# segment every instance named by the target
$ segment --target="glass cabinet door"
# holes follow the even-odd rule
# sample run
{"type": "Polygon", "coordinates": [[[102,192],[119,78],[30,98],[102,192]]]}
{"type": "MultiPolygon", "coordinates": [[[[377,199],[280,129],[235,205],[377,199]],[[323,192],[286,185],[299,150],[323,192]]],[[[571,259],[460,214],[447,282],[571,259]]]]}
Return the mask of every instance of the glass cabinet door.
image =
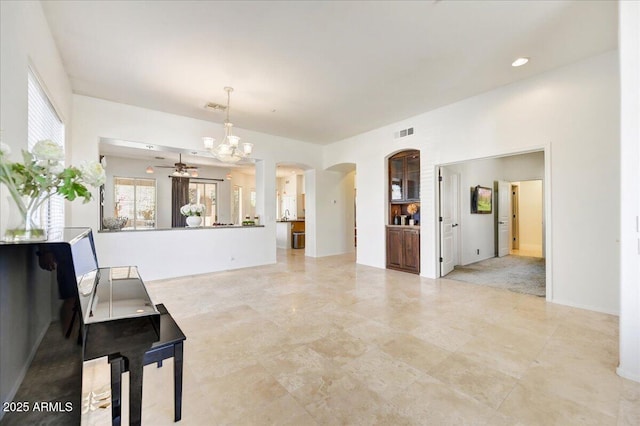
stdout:
{"type": "Polygon", "coordinates": [[[403,171],[404,162],[402,158],[397,159],[391,159],[389,163],[390,187],[390,199],[394,201],[403,199],[403,185],[404,169],[403,171]]]}
{"type": "Polygon", "coordinates": [[[418,200],[420,197],[419,191],[420,187],[420,158],[418,154],[407,157],[407,162],[407,193],[406,200],[418,200]]]}

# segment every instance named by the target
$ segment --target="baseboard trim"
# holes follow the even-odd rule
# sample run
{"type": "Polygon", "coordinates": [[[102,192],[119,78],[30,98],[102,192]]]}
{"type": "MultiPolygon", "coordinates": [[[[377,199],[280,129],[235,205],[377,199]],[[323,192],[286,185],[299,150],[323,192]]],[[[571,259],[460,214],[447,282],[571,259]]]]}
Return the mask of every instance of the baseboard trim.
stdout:
{"type": "Polygon", "coordinates": [[[622,367],[617,367],[616,369],[616,373],[621,377],[632,381],[639,382],[640,382],[640,372],[635,374],[621,368],[622,367]]]}
{"type": "Polygon", "coordinates": [[[579,304],[559,299],[555,298],[547,301],[561,305],[582,309],[602,313],[617,316],[619,317],[619,311],[614,311],[610,310],[600,307],[579,304]]]}

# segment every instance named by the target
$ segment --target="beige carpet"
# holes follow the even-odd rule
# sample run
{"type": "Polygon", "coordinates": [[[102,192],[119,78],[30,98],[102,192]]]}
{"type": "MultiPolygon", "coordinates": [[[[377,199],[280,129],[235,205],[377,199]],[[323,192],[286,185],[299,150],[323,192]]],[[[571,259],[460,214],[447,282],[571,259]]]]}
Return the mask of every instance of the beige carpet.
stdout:
{"type": "Polygon", "coordinates": [[[464,266],[456,266],[445,278],[471,283],[507,289],[519,293],[535,295],[541,297],[545,297],[545,260],[541,258],[509,255],[501,258],[496,257],[464,266]]]}

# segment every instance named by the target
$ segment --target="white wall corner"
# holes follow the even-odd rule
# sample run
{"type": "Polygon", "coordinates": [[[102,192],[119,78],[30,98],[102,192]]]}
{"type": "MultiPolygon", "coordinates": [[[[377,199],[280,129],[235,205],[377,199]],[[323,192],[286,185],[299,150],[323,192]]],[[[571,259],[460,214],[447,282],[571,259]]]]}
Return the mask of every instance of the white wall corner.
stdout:
{"type": "Polygon", "coordinates": [[[640,2],[619,2],[619,17],[620,105],[621,114],[620,121],[620,137],[621,141],[620,162],[621,195],[620,208],[620,324],[619,330],[620,342],[620,357],[617,374],[628,379],[640,382],[640,234],[639,230],[640,200],[640,18],[640,2]]]}

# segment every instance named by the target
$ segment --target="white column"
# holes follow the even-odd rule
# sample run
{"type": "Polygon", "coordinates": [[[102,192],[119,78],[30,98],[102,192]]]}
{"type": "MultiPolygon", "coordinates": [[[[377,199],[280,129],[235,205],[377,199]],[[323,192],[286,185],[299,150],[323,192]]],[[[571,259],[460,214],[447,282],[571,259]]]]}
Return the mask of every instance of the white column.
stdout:
{"type": "Polygon", "coordinates": [[[617,372],[620,376],[640,382],[640,234],[639,230],[640,200],[640,3],[621,1],[619,5],[619,44],[620,66],[621,118],[621,217],[620,241],[621,247],[620,284],[620,360],[617,372]]]}

